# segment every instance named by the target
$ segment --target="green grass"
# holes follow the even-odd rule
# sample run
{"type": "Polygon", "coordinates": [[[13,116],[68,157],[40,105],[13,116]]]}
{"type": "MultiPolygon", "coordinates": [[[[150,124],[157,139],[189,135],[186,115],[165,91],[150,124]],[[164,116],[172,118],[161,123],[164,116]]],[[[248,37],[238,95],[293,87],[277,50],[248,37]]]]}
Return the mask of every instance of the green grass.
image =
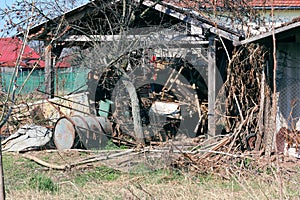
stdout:
{"type": "MultiPolygon", "coordinates": [[[[22,158],[22,154],[15,154],[5,153],[3,157],[5,180],[5,188],[9,199],[111,199],[115,200],[120,199],[154,199],[182,199],[186,200],[193,199],[249,199],[253,198],[262,199],[274,199],[278,198],[278,184],[273,176],[273,167],[265,168],[262,174],[255,173],[244,176],[241,174],[232,174],[232,178],[225,179],[211,173],[201,174],[192,173],[169,167],[153,169],[153,165],[148,163],[141,163],[135,166],[127,173],[123,173],[119,171],[98,163],[92,163],[88,165],[64,171],[52,170],[39,165],[32,161],[22,158]]],[[[300,194],[298,188],[300,169],[296,167],[297,173],[287,179],[284,180],[284,194],[286,199],[298,199],[300,194]]],[[[41,152],[40,154],[35,154],[51,163],[58,159],[58,155],[53,153],[49,154],[41,152]]],[[[65,157],[61,160],[69,159],[74,161],[74,157],[69,158],[65,157]]],[[[76,154],[80,157],[81,153],[76,154]]]]}
{"type": "Polygon", "coordinates": [[[234,180],[229,180],[225,181],[220,181],[220,188],[225,188],[223,189],[230,190],[236,192],[241,191],[242,189],[241,185],[237,182],[234,180]]]}
{"type": "Polygon", "coordinates": [[[6,154],[4,154],[3,159],[3,165],[5,177],[5,183],[6,189],[9,193],[12,190],[27,190],[32,189],[40,191],[44,191],[53,193],[58,191],[59,188],[50,177],[51,174],[39,172],[42,168],[36,163],[23,158],[18,155],[14,156],[6,154]]]}
{"type": "Polygon", "coordinates": [[[81,186],[84,186],[86,183],[94,181],[94,182],[101,181],[114,181],[118,179],[121,175],[121,173],[113,169],[109,168],[105,166],[98,166],[100,167],[96,167],[91,170],[85,171],[83,171],[80,173],[75,174],[75,178],[74,179],[75,183],[81,186]]]}
{"type": "Polygon", "coordinates": [[[40,173],[36,174],[30,178],[29,183],[30,188],[39,190],[40,191],[47,191],[52,193],[57,192],[59,188],[58,184],[54,183],[51,178],[43,174],[38,174],[40,173]]]}
{"type": "Polygon", "coordinates": [[[196,180],[198,184],[202,185],[200,184],[206,184],[208,182],[213,181],[214,178],[213,177],[211,174],[202,174],[198,176],[197,176],[196,180]]]}
{"type": "Polygon", "coordinates": [[[17,157],[13,156],[4,155],[3,158],[3,165],[5,177],[5,181],[8,189],[10,189],[10,186],[13,185],[13,188],[16,189],[28,188],[28,184],[30,179],[34,173],[34,172],[39,166],[35,163],[22,158],[18,156],[17,157]]]}
{"type": "Polygon", "coordinates": [[[107,150],[123,150],[128,148],[124,145],[116,146],[118,145],[114,144],[110,139],[107,143],[107,144],[104,149],[107,150]]]}
{"type": "Polygon", "coordinates": [[[168,183],[176,180],[180,181],[184,178],[180,173],[176,171],[168,170],[162,169],[164,170],[159,170],[151,172],[149,172],[146,176],[149,183],[160,184],[168,183]]]}

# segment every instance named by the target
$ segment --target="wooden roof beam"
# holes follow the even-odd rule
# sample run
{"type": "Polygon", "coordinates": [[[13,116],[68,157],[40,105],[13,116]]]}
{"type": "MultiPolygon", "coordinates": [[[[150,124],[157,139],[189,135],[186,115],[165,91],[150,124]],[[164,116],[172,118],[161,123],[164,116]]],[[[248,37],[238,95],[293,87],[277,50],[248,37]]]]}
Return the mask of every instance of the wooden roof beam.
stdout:
{"type": "Polygon", "coordinates": [[[189,16],[183,13],[181,13],[175,10],[168,7],[155,2],[149,0],[145,0],[144,2],[143,0],[143,5],[154,8],[156,10],[181,20],[192,25],[199,27],[205,28],[210,30],[210,32],[214,34],[227,39],[231,41],[239,41],[241,36],[237,34],[233,34],[233,31],[225,31],[228,30],[224,27],[225,28],[222,28],[227,30],[223,30],[217,25],[213,25],[213,23],[206,19],[198,19],[201,17],[195,18],[197,17],[193,17],[193,15],[189,16]]]}
{"type": "Polygon", "coordinates": [[[120,35],[89,35],[91,36],[83,35],[71,35],[63,37],[58,40],[60,42],[109,42],[122,40],[131,41],[138,40],[145,41],[149,40],[150,41],[154,39],[157,40],[154,42],[161,41],[180,41],[191,42],[199,44],[208,44],[208,41],[203,40],[201,37],[194,36],[190,36],[183,34],[178,34],[162,35],[161,39],[159,33],[157,36],[148,34],[150,35],[128,35],[124,36],[120,35]]]}

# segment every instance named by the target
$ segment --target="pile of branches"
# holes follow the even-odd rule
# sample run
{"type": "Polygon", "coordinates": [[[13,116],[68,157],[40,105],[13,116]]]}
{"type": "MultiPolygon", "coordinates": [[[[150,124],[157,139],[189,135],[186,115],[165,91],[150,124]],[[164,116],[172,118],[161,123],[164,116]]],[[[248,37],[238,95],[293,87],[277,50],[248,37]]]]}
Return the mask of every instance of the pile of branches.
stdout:
{"type": "Polygon", "coordinates": [[[278,174],[279,169],[283,176],[284,173],[288,177],[297,172],[292,168],[298,166],[298,158],[292,157],[285,158],[284,155],[277,154],[267,155],[262,151],[257,152],[253,151],[248,151],[242,152],[236,149],[235,141],[233,139],[235,135],[230,135],[228,136],[220,137],[212,144],[208,144],[207,140],[200,143],[189,151],[181,151],[181,155],[174,156],[171,165],[174,168],[196,174],[213,174],[222,178],[230,180],[231,178],[236,179],[236,177],[256,177],[263,174],[266,181],[270,181],[274,174],[278,174]]]}
{"type": "Polygon", "coordinates": [[[224,124],[227,132],[233,133],[234,137],[234,141],[241,151],[250,150],[262,150],[261,140],[258,145],[258,135],[260,136],[259,141],[264,133],[262,129],[263,123],[265,104],[270,104],[270,101],[266,101],[269,95],[265,95],[271,91],[266,81],[265,74],[268,51],[263,47],[256,44],[251,44],[247,46],[241,47],[234,53],[232,58],[229,63],[227,70],[227,77],[219,96],[226,98],[224,99],[220,99],[217,103],[218,109],[217,107],[218,113],[226,114],[220,117],[220,123],[224,124]],[[225,105],[222,105],[221,102],[225,102],[225,105]]]}
{"type": "Polygon", "coordinates": [[[260,156],[265,152],[267,136],[271,132],[261,127],[267,127],[269,121],[264,119],[269,113],[271,106],[271,101],[269,95],[270,89],[265,77],[265,66],[268,53],[264,47],[255,44],[251,44],[247,46],[239,48],[234,54],[228,65],[227,74],[227,78],[221,90],[223,99],[219,98],[217,104],[217,111],[221,116],[218,123],[223,123],[229,134],[222,137],[212,138],[210,145],[199,144],[192,152],[182,154],[174,163],[177,167],[190,169],[199,172],[219,172],[221,169],[226,170],[226,166],[236,162],[246,166],[245,161],[250,160],[255,160],[255,156],[260,156]],[[220,103],[225,101],[225,105],[220,103]]]}
{"type": "Polygon", "coordinates": [[[223,138],[212,144],[205,145],[206,142],[201,143],[190,152],[185,152],[175,160],[174,159],[173,165],[174,167],[186,170],[190,172],[198,173],[203,174],[210,174],[212,173],[220,175],[222,177],[227,178],[229,177],[225,177],[229,174],[226,170],[234,166],[239,165],[240,168],[250,167],[248,162],[254,160],[254,157],[249,152],[242,154],[231,149],[234,147],[233,136],[234,135],[228,136],[223,138]]]}

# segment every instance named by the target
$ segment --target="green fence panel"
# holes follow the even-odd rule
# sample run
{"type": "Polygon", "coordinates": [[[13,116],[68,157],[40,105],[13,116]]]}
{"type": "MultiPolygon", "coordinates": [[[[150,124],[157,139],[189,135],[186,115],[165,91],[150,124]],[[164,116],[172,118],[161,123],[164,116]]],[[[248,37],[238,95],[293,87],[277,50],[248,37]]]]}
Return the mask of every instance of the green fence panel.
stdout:
{"type": "MultiPolygon", "coordinates": [[[[54,76],[54,86],[55,94],[63,94],[63,95],[71,93],[79,89],[83,90],[87,88],[86,84],[88,75],[89,69],[85,68],[65,68],[63,69],[57,69],[54,76]]],[[[26,70],[20,70],[18,74],[17,83],[18,87],[17,92],[22,88],[20,94],[27,94],[32,92],[37,89],[44,91],[44,85],[45,77],[44,70],[40,69],[34,70],[27,80],[30,71],[26,70]],[[23,82],[27,79],[26,83],[23,86],[23,82]]],[[[9,87],[10,81],[13,74],[12,72],[1,72],[1,77],[2,91],[7,92],[9,87]]]]}

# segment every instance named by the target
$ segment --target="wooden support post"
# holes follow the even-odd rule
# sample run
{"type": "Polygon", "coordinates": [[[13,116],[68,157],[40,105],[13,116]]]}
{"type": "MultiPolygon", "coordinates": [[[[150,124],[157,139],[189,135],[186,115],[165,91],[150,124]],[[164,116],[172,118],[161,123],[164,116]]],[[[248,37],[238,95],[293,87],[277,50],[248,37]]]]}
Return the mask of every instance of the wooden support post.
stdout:
{"type": "Polygon", "coordinates": [[[216,90],[216,72],[217,68],[216,63],[216,54],[215,56],[216,46],[215,38],[216,37],[212,36],[209,38],[208,55],[208,136],[213,138],[216,134],[215,114],[215,108],[216,90]]]}
{"type": "Polygon", "coordinates": [[[54,65],[52,57],[52,45],[50,44],[46,46],[45,51],[45,91],[48,95],[49,94],[48,98],[54,98],[54,69],[53,65],[54,65]]]}

